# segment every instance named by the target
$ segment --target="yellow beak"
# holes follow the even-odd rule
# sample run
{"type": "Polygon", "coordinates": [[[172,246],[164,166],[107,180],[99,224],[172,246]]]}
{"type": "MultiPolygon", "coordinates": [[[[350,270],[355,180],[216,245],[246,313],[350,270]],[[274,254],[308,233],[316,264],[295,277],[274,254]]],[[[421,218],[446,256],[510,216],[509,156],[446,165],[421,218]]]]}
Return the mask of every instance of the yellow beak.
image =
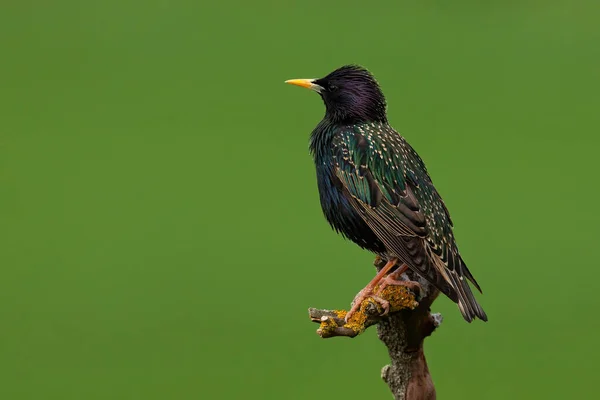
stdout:
{"type": "Polygon", "coordinates": [[[291,79],[284,82],[286,83],[299,86],[305,88],[307,88],[313,90],[317,92],[320,92],[323,88],[317,84],[313,83],[316,79],[291,79]]]}

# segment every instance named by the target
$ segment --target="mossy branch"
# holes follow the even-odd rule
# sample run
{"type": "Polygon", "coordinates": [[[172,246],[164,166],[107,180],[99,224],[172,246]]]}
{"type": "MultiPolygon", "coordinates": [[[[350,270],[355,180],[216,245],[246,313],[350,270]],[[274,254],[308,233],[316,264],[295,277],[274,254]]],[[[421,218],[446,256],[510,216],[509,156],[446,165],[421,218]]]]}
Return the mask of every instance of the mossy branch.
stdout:
{"type": "MultiPolygon", "coordinates": [[[[317,332],[322,339],[340,336],[355,337],[373,325],[377,325],[379,339],[387,346],[392,363],[384,367],[381,372],[382,379],[387,383],[396,400],[435,400],[436,394],[423,351],[423,341],[438,327],[442,320],[441,314],[430,314],[430,307],[439,293],[432,285],[409,272],[402,276],[404,280],[418,283],[419,290],[414,291],[402,286],[388,286],[377,296],[389,303],[389,312],[385,315],[381,302],[371,298],[364,299],[358,310],[346,324],[345,318],[347,311],[309,308],[310,319],[320,325],[317,332]]],[[[385,264],[386,260],[376,257],[375,265],[378,270],[385,264]]]]}

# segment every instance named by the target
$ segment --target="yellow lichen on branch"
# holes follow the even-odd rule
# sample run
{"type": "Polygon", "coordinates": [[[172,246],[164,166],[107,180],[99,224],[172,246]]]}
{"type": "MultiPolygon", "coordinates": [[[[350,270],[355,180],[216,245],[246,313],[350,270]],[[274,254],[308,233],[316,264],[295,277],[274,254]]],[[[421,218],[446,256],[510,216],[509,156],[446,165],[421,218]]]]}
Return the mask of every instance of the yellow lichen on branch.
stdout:
{"type": "MultiPolygon", "coordinates": [[[[327,338],[337,336],[344,336],[353,337],[363,332],[367,328],[375,323],[385,315],[385,309],[381,302],[371,297],[367,297],[361,304],[357,312],[353,314],[347,324],[344,319],[347,313],[345,310],[325,310],[309,309],[311,319],[315,322],[319,322],[320,326],[317,332],[322,338],[327,338]]],[[[416,308],[418,304],[413,293],[404,286],[400,285],[386,286],[377,296],[389,303],[389,308],[388,313],[394,313],[406,309],[412,310],[416,308]]]]}
{"type": "Polygon", "coordinates": [[[382,292],[380,297],[388,301],[390,306],[389,312],[391,313],[399,311],[404,309],[408,309],[412,310],[416,308],[418,304],[413,293],[404,286],[398,285],[400,286],[387,286],[382,292]]]}

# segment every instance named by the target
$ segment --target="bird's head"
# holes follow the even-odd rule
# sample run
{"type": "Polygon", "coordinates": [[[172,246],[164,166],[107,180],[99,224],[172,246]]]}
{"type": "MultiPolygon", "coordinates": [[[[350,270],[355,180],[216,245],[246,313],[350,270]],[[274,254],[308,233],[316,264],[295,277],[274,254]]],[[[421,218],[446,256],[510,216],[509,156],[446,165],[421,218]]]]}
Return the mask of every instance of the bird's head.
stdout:
{"type": "Polygon", "coordinates": [[[377,82],[371,73],[361,66],[349,65],[342,67],[319,79],[294,79],[286,81],[287,83],[311,89],[320,94],[326,106],[326,117],[336,123],[381,122],[386,122],[386,104],[384,96],[377,82]]]}

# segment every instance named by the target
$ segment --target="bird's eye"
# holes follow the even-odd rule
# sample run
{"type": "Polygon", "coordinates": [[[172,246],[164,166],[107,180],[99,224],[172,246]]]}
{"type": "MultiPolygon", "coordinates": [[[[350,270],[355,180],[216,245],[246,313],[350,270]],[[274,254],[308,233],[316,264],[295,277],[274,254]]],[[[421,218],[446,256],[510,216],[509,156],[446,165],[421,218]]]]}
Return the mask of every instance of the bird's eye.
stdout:
{"type": "Polygon", "coordinates": [[[328,86],[329,91],[334,91],[338,89],[339,88],[335,85],[331,84],[329,84],[329,88],[328,86]]]}

